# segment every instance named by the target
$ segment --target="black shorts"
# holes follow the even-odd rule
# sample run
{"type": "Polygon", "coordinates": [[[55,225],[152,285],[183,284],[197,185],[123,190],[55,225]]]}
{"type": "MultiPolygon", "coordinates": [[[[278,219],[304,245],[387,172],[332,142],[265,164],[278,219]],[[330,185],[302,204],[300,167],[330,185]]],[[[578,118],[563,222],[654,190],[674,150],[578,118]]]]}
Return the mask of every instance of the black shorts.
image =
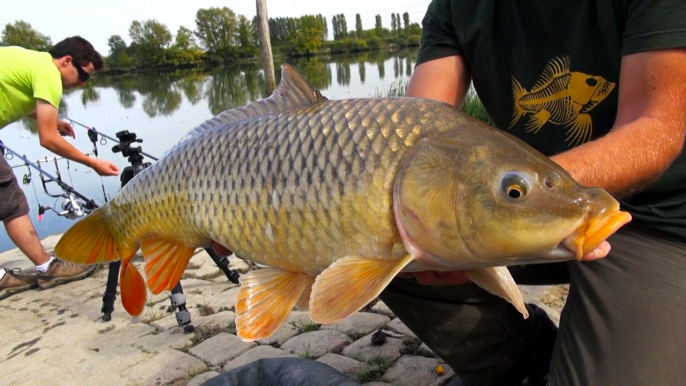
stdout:
{"type": "Polygon", "coordinates": [[[4,157],[0,156],[0,184],[0,221],[8,221],[20,217],[29,213],[29,207],[26,198],[13,173],[8,163],[4,157]]]}

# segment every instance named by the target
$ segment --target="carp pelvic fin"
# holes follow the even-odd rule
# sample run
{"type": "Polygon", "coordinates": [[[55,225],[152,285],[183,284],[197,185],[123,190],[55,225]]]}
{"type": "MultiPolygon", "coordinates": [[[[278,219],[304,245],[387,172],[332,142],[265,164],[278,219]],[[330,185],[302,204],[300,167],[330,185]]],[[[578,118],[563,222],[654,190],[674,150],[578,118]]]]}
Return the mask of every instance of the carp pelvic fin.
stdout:
{"type": "Polygon", "coordinates": [[[186,268],[189,261],[195,251],[195,247],[188,247],[178,241],[159,237],[145,239],[141,243],[141,249],[146,260],[145,267],[148,287],[154,295],[166,290],[171,290],[177,284],[186,268]]]}
{"type": "Polygon", "coordinates": [[[137,316],[141,314],[144,308],[147,298],[147,291],[144,279],[136,267],[130,262],[130,258],[123,260],[120,275],[120,287],[122,304],[127,312],[133,316],[137,316]]]}
{"type": "Polygon", "coordinates": [[[414,259],[409,254],[400,259],[384,260],[355,256],[351,256],[336,260],[333,264],[318,275],[312,288],[309,313],[312,320],[318,323],[332,323],[341,320],[362,308],[379,295],[396,275],[400,271],[414,259]]]}
{"type": "Polygon", "coordinates": [[[516,284],[509,271],[506,267],[492,267],[466,271],[465,273],[469,279],[482,288],[491,293],[504,299],[514,305],[517,310],[527,319],[529,315],[521,294],[516,284]]]}
{"type": "Polygon", "coordinates": [[[290,272],[275,268],[266,268],[252,271],[242,277],[241,287],[238,293],[236,305],[236,320],[237,336],[244,341],[252,341],[266,338],[274,333],[284,322],[292,311],[294,306],[302,296],[312,282],[312,278],[305,274],[290,272]]]}
{"type": "Polygon", "coordinates": [[[106,217],[103,206],[101,207],[92,212],[92,213],[69,228],[60,239],[57,244],[54,251],[56,257],[60,259],[78,264],[91,264],[102,262],[120,260],[120,253],[122,256],[130,252],[132,256],[136,252],[118,250],[117,240],[112,236],[106,222],[106,217]]]}

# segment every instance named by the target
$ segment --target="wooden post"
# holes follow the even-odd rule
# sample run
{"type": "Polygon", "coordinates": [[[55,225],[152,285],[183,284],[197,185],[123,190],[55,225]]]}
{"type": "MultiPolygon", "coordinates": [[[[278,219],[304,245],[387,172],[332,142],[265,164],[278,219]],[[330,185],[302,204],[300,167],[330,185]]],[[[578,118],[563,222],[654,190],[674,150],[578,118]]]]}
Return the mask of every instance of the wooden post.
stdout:
{"type": "Polygon", "coordinates": [[[276,86],[272,51],[270,39],[266,0],[256,0],[257,10],[258,32],[260,43],[261,54],[265,76],[265,86],[268,95],[271,95],[276,86]]]}

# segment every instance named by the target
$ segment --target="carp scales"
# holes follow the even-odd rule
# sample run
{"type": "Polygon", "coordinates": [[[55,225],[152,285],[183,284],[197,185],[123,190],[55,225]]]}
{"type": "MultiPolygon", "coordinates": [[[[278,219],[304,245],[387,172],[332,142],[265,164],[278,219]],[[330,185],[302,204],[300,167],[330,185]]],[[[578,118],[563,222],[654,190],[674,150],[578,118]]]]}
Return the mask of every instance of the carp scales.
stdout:
{"type": "Polygon", "coordinates": [[[215,240],[241,257],[268,267],[247,272],[242,278],[236,305],[237,335],[246,342],[267,337],[280,327],[294,307],[308,309],[313,322],[334,323],[359,310],[379,295],[399,272],[466,270],[470,280],[511,302],[527,317],[522,297],[505,265],[572,260],[592,251],[631,218],[604,189],[580,187],[562,168],[515,137],[484,124],[443,102],[411,97],[327,100],[291,66],[283,65],[281,83],[270,97],[220,114],[193,130],[154,164],[137,174],[111,201],[72,226],[56,244],[56,257],[83,265],[122,259],[121,296],[125,309],[134,316],[142,313],[148,287],[154,295],[174,287],[197,248],[209,248],[215,240]],[[145,259],[145,280],[129,260],[140,249],[145,259]]]}

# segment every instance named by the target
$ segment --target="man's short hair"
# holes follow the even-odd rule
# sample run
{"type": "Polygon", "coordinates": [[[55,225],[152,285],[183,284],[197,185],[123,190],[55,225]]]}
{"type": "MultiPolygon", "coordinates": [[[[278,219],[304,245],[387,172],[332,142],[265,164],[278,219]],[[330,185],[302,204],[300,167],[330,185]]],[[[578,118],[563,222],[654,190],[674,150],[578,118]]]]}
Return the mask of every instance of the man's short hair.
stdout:
{"type": "Polygon", "coordinates": [[[53,58],[58,59],[68,55],[75,61],[77,65],[83,66],[92,63],[95,70],[101,70],[103,67],[103,60],[101,56],[87,40],[79,36],[74,36],[65,39],[55,44],[49,51],[49,52],[53,58]]]}

